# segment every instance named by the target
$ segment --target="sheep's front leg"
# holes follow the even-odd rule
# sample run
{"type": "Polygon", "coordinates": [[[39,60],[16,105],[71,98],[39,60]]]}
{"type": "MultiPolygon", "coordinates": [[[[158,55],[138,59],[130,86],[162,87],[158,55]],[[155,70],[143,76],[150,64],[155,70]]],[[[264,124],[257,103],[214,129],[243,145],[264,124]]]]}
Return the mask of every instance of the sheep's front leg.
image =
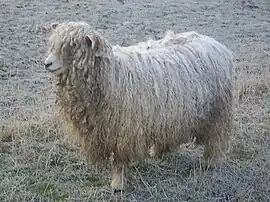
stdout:
{"type": "Polygon", "coordinates": [[[123,191],[124,187],[125,177],[126,169],[127,169],[126,165],[119,163],[113,163],[112,171],[112,175],[111,186],[114,192],[116,192],[123,191]]]}

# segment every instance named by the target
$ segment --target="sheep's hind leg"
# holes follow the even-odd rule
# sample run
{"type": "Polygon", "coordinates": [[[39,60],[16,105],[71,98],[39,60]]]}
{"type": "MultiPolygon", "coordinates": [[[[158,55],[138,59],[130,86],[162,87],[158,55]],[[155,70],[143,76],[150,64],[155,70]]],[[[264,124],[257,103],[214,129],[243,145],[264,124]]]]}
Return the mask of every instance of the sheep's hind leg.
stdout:
{"type": "MultiPolygon", "coordinates": [[[[223,161],[223,157],[221,149],[216,146],[218,145],[214,145],[211,143],[207,143],[205,146],[204,154],[203,155],[206,169],[207,168],[216,168],[214,167],[221,165],[223,161]]],[[[215,144],[217,144],[216,142],[215,144]]]]}
{"type": "Polygon", "coordinates": [[[205,167],[208,168],[214,168],[221,165],[224,162],[225,154],[229,151],[230,147],[231,122],[230,117],[225,115],[221,118],[219,118],[214,121],[210,121],[205,124],[202,124],[202,127],[198,129],[196,133],[195,132],[196,140],[196,144],[200,145],[204,145],[205,147],[203,156],[204,158],[205,167]]]}
{"type": "Polygon", "coordinates": [[[156,157],[160,158],[161,157],[165,154],[172,151],[170,147],[169,146],[165,144],[166,145],[162,144],[164,145],[158,144],[154,144],[150,147],[149,152],[149,156],[153,158],[156,157]]]}
{"type": "Polygon", "coordinates": [[[149,151],[150,158],[151,156],[152,158],[157,156],[158,152],[156,146],[157,145],[152,145],[149,151]]]}
{"type": "Polygon", "coordinates": [[[224,128],[224,126],[219,128],[217,124],[216,130],[213,130],[211,135],[210,135],[208,140],[205,143],[204,160],[207,168],[213,168],[217,166],[220,166],[224,161],[225,156],[228,151],[229,151],[230,147],[230,136],[229,138],[230,130],[230,124],[226,124],[224,128]]]}
{"type": "Polygon", "coordinates": [[[112,175],[111,186],[114,192],[114,193],[119,192],[124,190],[125,176],[125,174],[127,167],[125,164],[117,163],[113,163],[112,171],[112,175]]]}

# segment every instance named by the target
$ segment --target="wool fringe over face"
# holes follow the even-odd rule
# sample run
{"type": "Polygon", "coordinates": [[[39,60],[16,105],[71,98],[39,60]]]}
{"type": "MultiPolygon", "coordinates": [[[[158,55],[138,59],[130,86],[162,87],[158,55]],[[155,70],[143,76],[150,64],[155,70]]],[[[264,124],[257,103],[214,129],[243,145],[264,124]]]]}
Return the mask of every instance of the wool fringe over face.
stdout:
{"type": "MultiPolygon", "coordinates": [[[[49,42],[48,57],[45,62],[46,69],[55,75],[57,82],[57,105],[59,118],[74,129],[69,133],[80,140],[81,147],[90,163],[99,165],[106,162],[113,155],[114,162],[113,179],[115,183],[123,171],[120,166],[127,165],[131,162],[144,159],[151,155],[159,155],[176,150],[181,144],[190,142],[195,138],[195,144],[206,146],[204,156],[207,163],[218,163],[228,147],[232,121],[232,78],[233,56],[230,50],[212,38],[195,32],[175,33],[169,30],[164,37],[159,40],[149,40],[129,47],[113,46],[88,24],[84,22],[65,22],[54,26],[49,42]]],[[[123,188],[117,183],[112,187],[116,188],[123,188]]]]}

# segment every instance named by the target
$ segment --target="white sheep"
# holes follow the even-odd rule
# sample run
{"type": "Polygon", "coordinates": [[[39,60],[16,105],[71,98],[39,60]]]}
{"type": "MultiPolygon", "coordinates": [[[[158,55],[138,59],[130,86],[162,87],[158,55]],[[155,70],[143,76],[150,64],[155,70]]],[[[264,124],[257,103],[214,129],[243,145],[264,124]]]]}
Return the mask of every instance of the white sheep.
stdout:
{"type": "Polygon", "coordinates": [[[207,164],[212,165],[222,162],[223,156],[227,148],[231,130],[232,112],[232,77],[233,57],[231,51],[212,38],[193,32],[175,34],[169,31],[164,38],[156,41],[152,40],[128,47],[113,46],[88,24],[84,22],[65,22],[54,26],[49,42],[48,56],[45,62],[45,68],[54,75],[57,82],[57,102],[60,118],[66,121],[66,125],[72,126],[71,135],[77,137],[80,141],[82,149],[90,163],[99,165],[106,162],[113,154],[113,163],[111,187],[116,190],[122,190],[125,177],[124,173],[130,162],[141,160],[151,155],[160,155],[177,149],[181,144],[189,142],[195,138],[196,144],[205,146],[204,158],[207,164]]]}

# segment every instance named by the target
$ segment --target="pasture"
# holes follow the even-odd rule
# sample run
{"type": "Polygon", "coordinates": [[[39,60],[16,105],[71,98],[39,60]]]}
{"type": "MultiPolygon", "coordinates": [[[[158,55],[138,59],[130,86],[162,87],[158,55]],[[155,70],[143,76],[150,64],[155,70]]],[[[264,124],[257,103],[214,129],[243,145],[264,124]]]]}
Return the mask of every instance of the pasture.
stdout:
{"type": "Polygon", "coordinates": [[[124,5],[115,0],[101,1],[63,0],[58,1],[46,0],[0,0],[0,174],[0,201],[165,201],[270,201],[270,58],[270,4],[268,0],[257,1],[253,0],[214,0],[196,1],[169,0],[165,2],[161,0],[140,0],[136,1],[124,0],[124,5]],[[192,144],[182,146],[177,153],[167,155],[159,159],[155,158],[133,166],[130,171],[126,192],[113,194],[109,182],[109,166],[99,169],[87,164],[83,156],[79,154],[77,146],[66,140],[63,132],[59,126],[58,120],[54,118],[54,89],[52,85],[52,77],[44,68],[50,23],[68,21],[85,21],[93,26],[108,39],[111,44],[132,45],[150,38],[157,39],[163,36],[168,29],[178,32],[196,31],[214,38],[233,51],[235,64],[233,72],[234,86],[234,119],[231,151],[228,155],[225,164],[217,169],[204,171],[201,166],[202,148],[193,148],[192,144]]]}

